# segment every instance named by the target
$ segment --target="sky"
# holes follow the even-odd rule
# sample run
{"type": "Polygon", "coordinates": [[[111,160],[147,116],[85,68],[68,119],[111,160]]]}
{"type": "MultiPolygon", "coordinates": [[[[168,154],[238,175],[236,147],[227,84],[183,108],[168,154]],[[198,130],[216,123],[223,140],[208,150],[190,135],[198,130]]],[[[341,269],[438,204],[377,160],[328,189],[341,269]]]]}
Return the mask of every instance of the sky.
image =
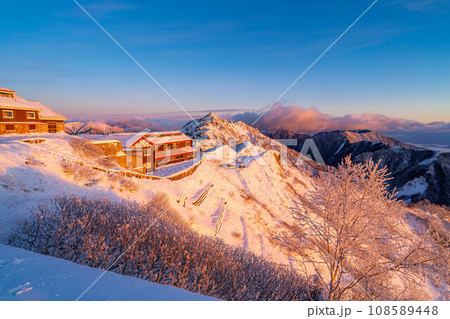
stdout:
{"type": "MultiPolygon", "coordinates": [[[[197,1],[79,0],[80,4],[187,110],[202,111],[227,109],[258,110],[269,105],[374,1],[197,1]]],[[[424,122],[450,121],[450,0],[379,0],[355,26],[337,42],[281,100],[283,104],[317,109],[332,116],[353,114],[376,113],[424,122]]],[[[22,97],[40,101],[68,116],[132,115],[178,112],[179,108],[72,0],[27,1],[2,1],[0,68],[0,86],[14,89],[22,97]]]]}

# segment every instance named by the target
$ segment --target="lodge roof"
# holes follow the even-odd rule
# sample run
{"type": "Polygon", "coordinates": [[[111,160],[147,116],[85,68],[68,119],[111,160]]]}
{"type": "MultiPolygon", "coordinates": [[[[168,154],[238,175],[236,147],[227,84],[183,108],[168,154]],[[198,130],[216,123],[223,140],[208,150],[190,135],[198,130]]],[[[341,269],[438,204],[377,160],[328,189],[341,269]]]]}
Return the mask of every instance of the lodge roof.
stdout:
{"type": "Polygon", "coordinates": [[[33,103],[39,107],[41,111],[40,110],[39,117],[41,119],[46,119],[50,120],[51,119],[64,120],[68,119],[66,117],[57,112],[42,104],[43,103],[33,101],[32,103],[33,103]]]}
{"type": "Polygon", "coordinates": [[[0,107],[8,108],[13,109],[17,109],[32,110],[39,111],[40,109],[37,105],[20,97],[16,95],[14,98],[0,96],[0,107]]]}
{"type": "Polygon", "coordinates": [[[15,91],[11,90],[6,88],[0,87],[0,92],[2,92],[15,93],[15,91]]]}
{"type": "MultiPolygon", "coordinates": [[[[17,109],[35,111],[39,111],[39,119],[49,120],[53,119],[58,120],[66,120],[67,118],[62,115],[39,102],[26,100],[27,99],[23,98],[16,94],[14,94],[14,97],[6,97],[0,96],[0,107],[4,108],[13,109],[17,109]]],[[[0,92],[16,93],[15,91],[8,89],[4,88],[0,88],[0,92]]]]}
{"type": "Polygon", "coordinates": [[[173,136],[153,137],[146,137],[147,140],[151,143],[155,145],[160,145],[169,143],[173,143],[186,141],[190,141],[193,140],[189,137],[181,133],[180,135],[173,136]]]}
{"type": "Polygon", "coordinates": [[[126,142],[128,147],[132,147],[140,141],[144,139],[149,143],[153,145],[160,145],[179,142],[187,141],[191,141],[192,139],[186,135],[181,132],[177,131],[172,131],[168,132],[154,132],[148,133],[138,134],[126,142]]]}

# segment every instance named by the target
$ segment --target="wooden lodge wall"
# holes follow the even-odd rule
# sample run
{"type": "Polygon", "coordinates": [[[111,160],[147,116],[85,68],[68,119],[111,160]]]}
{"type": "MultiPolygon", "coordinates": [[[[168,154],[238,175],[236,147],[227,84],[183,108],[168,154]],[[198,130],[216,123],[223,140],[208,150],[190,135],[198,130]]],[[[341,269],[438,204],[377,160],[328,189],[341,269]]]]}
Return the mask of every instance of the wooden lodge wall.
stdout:
{"type": "Polygon", "coordinates": [[[0,108],[0,122],[39,122],[39,115],[37,111],[25,110],[21,110],[4,108],[0,108]],[[3,111],[13,111],[15,117],[11,118],[7,118],[3,116],[3,111]],[[35,118],[32,119],[28,119],[27,114],[28,113],[34,113],[35,118]]]}
{"type": "Polygon", "coordinates": [[[53,133],[60,132],[65,130],[64,122],[56,120],[45,120],[39,119],[39,112],[35,111],[25,110],[21,110],[4,108],[0,108],[0,134],[16,133],[20,134],[35,133],[53,133]],[[8,118],[3,116],[3,111],[12,111],[15,116],[12,118],[8,118]],[[35,113],[34,118],[28,118],[27,113],[35,113]]]}
{"type": "Polygon", "coordinates": [[[35,133],[49,133],[47,124],[41,123],[37,123],[33,122],[31,123],[13,123],[9,124],[5,123],[0,123],[0,135],[3,134],[16,133],[20,134],[35,133]],[[34,125],[35,129],[35,130],[30,129],[30,125],[34,125]],[[11,129],[12,126],[12,131],[11,129]]]}

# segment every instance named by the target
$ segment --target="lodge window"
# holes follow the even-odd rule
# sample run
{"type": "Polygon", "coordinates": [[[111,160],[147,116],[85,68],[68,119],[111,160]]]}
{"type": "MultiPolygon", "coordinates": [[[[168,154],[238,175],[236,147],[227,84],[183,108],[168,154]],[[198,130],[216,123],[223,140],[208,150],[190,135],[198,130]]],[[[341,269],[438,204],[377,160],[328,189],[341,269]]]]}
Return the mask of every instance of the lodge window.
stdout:
{"type": "Polygon", "coordinates": [[[35,119],[36,117],[35,113],[33,112],[27,112],[27,119],[35,119]]]}
{"type": "Polygon", "coordinates": [[[29,125],[29,130],[32,131],[36,131],[36,125],[29,125]]]}
{"type": "Polygon", "coordinates": [[[173,143],[172,145],[172,149],[176,149],[178,146],[178,144],[177,143],[173,143]]]}
{"type": "Polygon", "coordinates": [[[14,131],[15,130],[14,125],[6,125],[6,131],[14,131]]]}
{"type": "Polygon", "coordinates": [[[166,144],[163,145],[163,150],[167,150],[168,149],[168,145],[166,144]]]}
{"type": "Polygon", "coordinates": [[[3,111],[3,118],[14,118],[14,112],[12,111],[3,111]]]}
{"type": "Polygon", "coordinates": [[[186,146],[190,146],[190,142],[188,142],[190,141],[186,142],[185,146],[186,144],[186,146]]]}
{"type": "Polygon", "coordinates": [[[0,97],[4,97],[13,98],[13,94],[12,93],[8,93],[0,92],[0,97]]]}

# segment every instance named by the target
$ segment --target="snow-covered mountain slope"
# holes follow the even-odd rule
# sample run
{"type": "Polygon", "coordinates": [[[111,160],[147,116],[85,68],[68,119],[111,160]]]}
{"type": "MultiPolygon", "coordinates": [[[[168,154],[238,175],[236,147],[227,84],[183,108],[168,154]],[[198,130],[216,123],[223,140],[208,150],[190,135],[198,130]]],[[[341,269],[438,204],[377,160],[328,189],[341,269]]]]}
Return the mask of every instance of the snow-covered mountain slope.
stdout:
{"type": "MultiPolygon", "coordinates": [[[[290,255],[281,249],[273,236],[286,230],[286,225],[294,225],[290,211],[299,204],[297,197],[312,188],[312,175],[317,172],[308,165],[288,165],[281,160],[281,156],[277,149],[282,147],[245,124],[227,122],[211,114],[199,120],[200,126],[193,122],[188,123],[183,130],[190,135],[206,139],[199,144],[205,147],[215,138],[224,141],[249,142],[263,140],[263,146],[258,149],[257,156],[249,156],[248,144],[235,150],[247,150],[239,159],[246,160],[244,165],[225,165],[223,160],[213,156],[209,161],[205,156],[193,174],[176,181],[167,179],[151,180],[132,179],[136,187],[132,191],[125,189],[103,172],[99,172],[93,180],[75,179],[63,173],[60,163],[62,156],[85,161],[69,145],[70,136],[63,134],[33,135],[46,140],[40,144],[29,144],[21,142],[24,136],[5,136],[0,138],[0,234],[5,235],[18,217],[25,216],[31,212],[32,208],[54,196],[63,193],[70,195],[86,196],[90,198],[107,197],[114,201],[122,199],[143,202],[158,192],[167,195],[171,209],[175,210],[186,220],[190,227],[201,234],[222,239],[226,243],[251,251],[270,260],[297,268],[298,266],[290,255]]],[[[292,157],[296,158],[297,151],[291,150],[292,157]]]]}
{"type": "MultiPolygon", "coordinates": [[[[72,301],[77,299],[104,271],[80,265],[67,261],[0,244],[0,300],[21,301],[39,300],[44,301],[59,301],[63,300],[72,301]]],[[[124,301],[128,300],[137,301],[201,301],[214,300],[213,298],[186,291],[175,287],[167,286],[113,273],[107,272],[80,300],[112,301],[117,300],[124,301]]]]}
{"type": "Polygon", "coordinates": [[[280,263],[289,264],[289,258],[273,243],[272,234],[282,229],[285,223],[292,223],[291,217],[285,209],[295,205],[295,194],[305,192],[311,184],[310,176],[313,172],[310,167],[298,167],[283,165],[278,152],[273,150],[265,150],[254,160],[250,159],[242,168],[223,166],[220,160],[204,160],[193,174],[177,181],[165,180],[150,180],[132,179],[139,188],[132,192],[125,190],[110,180],[105,173],[99,171],[94,181],[76,180],[64,174],[60,165],[62,156],[82,160],[73,150],[69,144],[70,137],[64,134],[41,136],[45,142],[40,144],[30,144],[21,142],[24,136],[7,136],[0,138],[0,234],[6,235],[18,217],[27,216],[33,208],[55,196],[61,194],[84,196],[91,198],[106,197],[112,200],[132,200],[143,202],[160,191],[168,196],[173,209],[177,210],[195,230],[202,234],[214,236],[217,228],[217,236],[229,244],[241,247],[280,263]],[[209,188],[209,192],[198,205],[193,205],[197,200],[209,188]]]}
{"type": "Polygon", "coordinates": [[[195,139],[215,139],[225,141],[229,141],[233,138],[238,144],[249,140],[254,141],[261,138],[267,138],[257,129],[249,126],[242,122],[233,122],[223,119],[212,113],[208,113],[207,115],[195,121],[190,121],[183,126],[182,131],[187,135],[195,139]]]}
{"type": "Polygon", "coordinates": [[[270,150],[274,150],[285,156],[288,162],[292,165],[296,165],[296,163],[303,162],[315,167],[310,158],[288,148],[279,142],[268,137],[255,128],[246,124],[242,121],[234,122],[223,119],[212,113],[210,113],[205,116],[195,121],[190,121],[183,126],[182,131],[185,134],[196,140],[198,146],[203,150],[207,150],[215,147],[219,145],[225,144],[231,147],[244,143],[251,143],[255,151],[261,153],[270,150]]]}
{"type": "Polygon", "coordinates": [[[114,190],[114,187],[109,187],[101,182],[99,183],[85,185],[88,181],[76,181],[63,173],[61,165],[61,158],[67,158],[82,161],[88,161],[78,155],[69,144],[70,137],[62,132],[58,134],[36,134],[28,136],[21,135],[9,136],[1,136],[0,141],[0,234],[7,233],[16,219],[29,214],[31,210],[39,204],[58,194],[64,193],[92,197],[107,197],[113,200],[128,199],[128,194],[114,190]],[[41,139],[46,142],[38,144],[32,144],[20,142],[28,138],[41,139]]]}

